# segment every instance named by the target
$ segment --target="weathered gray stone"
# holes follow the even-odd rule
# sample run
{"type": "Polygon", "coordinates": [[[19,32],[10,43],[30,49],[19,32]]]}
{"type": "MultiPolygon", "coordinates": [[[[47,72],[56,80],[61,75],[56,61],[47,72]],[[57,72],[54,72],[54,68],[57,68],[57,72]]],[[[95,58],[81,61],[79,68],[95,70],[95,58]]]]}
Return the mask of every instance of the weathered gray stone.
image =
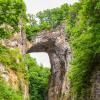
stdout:
{"type": "Polygon", "coordinates": [[[33,39],[33,45],[27,52],[27,53],[36,52],[47,52],[49,56],[51,64],[51,74],[49,86],[48,95],[48,100],[66,100],[63,96],[70,91],[69,90],[68,84],[66,84],[67,78],[66,79],[66,74],[69,64],[69,62],[71,58],[71,52],[70,47],[68,43],[67,41],[66,43],[64,31],[64,26],[62,25],[60,26],[58,26],[55,30],[45,31],[41,32],[37,37],[33,39]]]}
{"type": "MultiPolygon", "coordinates": [[[[21,26],[20,31],[21,32],[16,33],[11,37],[8,39],[0,39],[0,45],[6,46],[7,48],[14,49],[18,48],[21,54],[24,55],[25,53],[25,51],[27,47],[26,42],[27,42],[26,39],[26,35],[21,26]]],[[[15,72],[15,71],[10,69],[9,67],[7,70],[3,64],[0,64],[0,77],[5,81],[6,81],[7,84],[11,85],[12,88],[14,88],[14,90],[18,90],[20,85],[20,78],[19,79],[18,76],[15,72]],[[9,72],[8,70],[9,68],[9,72]]],[[[23,94],[24,98],[23,96],[24,99],[22,100],[28,100],[29,96],[28,83],[26,85],[26,82],[23,82],[23,90],[22,88],[23,92],[22,90],[23,94]]],[[[19,59],[16,59],[16,63],[19,63],[20,62],[19,59]]],[[[24,75],[22,78],[21,76],[21,79],[25,80],[24,79],[24,75]]]]}
{"type": "Polygon", "coordinates": [[[91,92],[91,99],[94,100],[100,100],[100,71],[98,70],[94,72],[91,83],[92,83],[91,92]]]}

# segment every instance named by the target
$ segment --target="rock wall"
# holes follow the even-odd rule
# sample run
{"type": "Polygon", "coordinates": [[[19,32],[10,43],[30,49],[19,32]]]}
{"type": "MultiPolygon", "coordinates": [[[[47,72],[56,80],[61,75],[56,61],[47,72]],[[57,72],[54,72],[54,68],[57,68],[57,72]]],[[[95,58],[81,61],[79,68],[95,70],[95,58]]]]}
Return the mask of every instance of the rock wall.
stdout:
{"type": "Polygon", "coordinates": [[[0,44],[1,44],[9,48],[15,49],[13,48],[19,48],[20,52],[20,53],[25,54],[25,50],[26,44],[25,42],[26,40],[23,41],[22,33],[20,31],[19,33],[15,33],[11,38],[7,39],[2,39],[0,40],[0,44]]]}
{"type": "MultiPolygon", "coordinates": [[[[18,77],[19,75],[16,73],[17,72],[9,68],[6,68],[1,62],[0,65],[0,75],[2,79],[16,91],[17,90],[19,90],[20,86],[24,96],[23,97],[24,100],[28,100],[29,96],[28,87],[28,82],[26,83],[24,79],[24,76],[18,77]]],[[[21,54],[24,56],[26,49],[26,39],[25,32],[24,34],[21,30],[20,32],[14,34],[11,38],[7,39],[1,39],[0,41],[0,45],[2,45],[10,49],[14,49],[18,48],[19,49],[21,54]]],[[[17,60],[18,62],[16,63],[19,63],[19,60],[17,60]]]]}
{"type": "MultiPolygon", "coordinates": [[[[18,48],[19,48],[21,54],[24,55],[26,52],[26,48],[28,49],[27,52],[27,53],[36,52],[47,52],[49,56],[51,65],[51,76],[49,82],[48,96],[48,100],[74,100],[73,95],[71,98],[70,91],[70,82],[67,77],[67,73],[70,67],[70,62],[72,57],[71,53],[71,49],[67,38],[65,35],[64,29],[64,25],[61,25],[56,28],[49,31],[43,31],[37,36],[33,39],[32,43],[27,41],[26,42],[26,38],[25,33],[24,34],[21,30],[20,32],[15,34],[9,39],[4,39],[0,40],[0,44],[1,44],[11,49],[18,48]]],[[[24,94],[24,100],[27,100],[29,96],[28,89],[28,84],[25,83],[24,78],[20,79],[15,71],[11,69],[6,69],[4,65],[1,62],[0,65],[0,75],[7,83],[9,85],[15,90],[19,90],[19,86],[20,84],[24,94]]],[[[89,95],[81,98],[81,100],[99,100],[100,98],[100,68],[98,67],[93,73],[91,77],[91,88],[90,86],[89,90],[86,90],[89,95]]],[[[96,63],[100,63],[100,60],[99,62],[100,57],[99,57],[96,63]]],[[[100,64],[98,65],[99,67],[100,65],[100,64]]]]}
{"type": "Polygon", "coordinates": [[[100,100],[100,69],[98,72],[97,70],[95,74],[94,75],[92,81],[93,79],[92,83],[93,82],[92,84],[91,93],[91,98],[94,100],[100,100]]]}

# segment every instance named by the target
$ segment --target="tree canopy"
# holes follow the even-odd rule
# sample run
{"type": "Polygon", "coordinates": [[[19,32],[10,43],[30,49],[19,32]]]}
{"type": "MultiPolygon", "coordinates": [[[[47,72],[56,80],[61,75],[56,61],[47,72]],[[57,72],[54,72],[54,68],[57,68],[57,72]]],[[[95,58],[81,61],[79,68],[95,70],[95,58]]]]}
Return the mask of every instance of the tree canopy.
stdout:
{"type": "Polygon", "coordinates": [[[8,38],[14,33],[16,32],[14,31],[18,32],[19,28],[20,21],[22,21],[24,23],[26,19],[26,7],[23,1],[24,0],[0,0],[0,39],[3,38],[8,38]]]}
{"type": "Polygon", "coordinates": [[[28,54],[26,57],[26,61],[25,61],[28,68],[28,74],[29,82],[29,86],[30,100],[45,100],[47,96],[48,88],[48,83],[49,79],[48,81],[50,73],[50,69],[48,68],[43,68],[43,66],[39,66],[33,58],[31,58],[28,54]]]}
{"type": "Polygon", "coordinates": [[[69,74],[71,80],[72,88],[73,93],[77,95],[75,100],[80,100],[82,96],[85,97],[89,96],[89,89],[91,85],[91,84],[90,80],[93,73],[93,70],[94,72],[99,65],[100,67],[100,60],[99,62],[100,56],[100,47],[99,49],[100,41],[100,1],[96,0],[82,0],[78,3],[76,3],[70,7],[69,14],[67,21],[67,23],[66,30],[69,35],[70,39],[69,39],[72,49],[73,55],[73,59],[71,64],[72,66],[70,71],[69,74]]]}
{"type": "Polygon", "coordinates": [[[37,35],[37,33],[43,30],[51,30],[49,29],[54,28],[61,24],[67,17],[69,9],[67,2],[66,4],[65,4],[58,8],[50,9],[52,10],[49,9],[45,10],[42,12],[37,13],[36,16],[32,15],[28,15],[29,24],[26,28],[26,34],[28,39],[31,40],[33,36],[37,35]],[[38,18],[38,23],[37,21],[38,18]]]}

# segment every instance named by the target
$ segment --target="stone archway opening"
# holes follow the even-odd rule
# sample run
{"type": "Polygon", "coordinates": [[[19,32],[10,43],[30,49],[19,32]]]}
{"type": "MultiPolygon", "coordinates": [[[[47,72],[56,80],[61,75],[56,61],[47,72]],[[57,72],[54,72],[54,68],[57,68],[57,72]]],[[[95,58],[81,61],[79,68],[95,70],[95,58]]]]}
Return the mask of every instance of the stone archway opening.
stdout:
{"type": "Polygon", "coordinates": [[[66,94],[69,92],[69,89],[67,85],[68,81],[67,83],[66,73],[69,67],[69,63],[71,59],[70,60],[71,56],[71,50],[67,39],[65,36],[64,30],[64,26],[62,25],[60,26],[58,26],[55,30],[45,31],[42,32],[37,36],[33,39],[31,47],[27,50],[27,53],[40,52],[45,52],[49,55],[51,67],[51,75],[49,83],[48,95],[48,99],[46,100],[65,100],[63,99],[65,95],[66,94]]]}
{"type": "Polygon", "coordinates": [[[37,64],[41,66],[42,65],[44,67],[51,68],[50,60],[48,54],[45,52],[32,52],[34,53],[30,53],[30,56],[35,59],[36,59],[37,64]]]}

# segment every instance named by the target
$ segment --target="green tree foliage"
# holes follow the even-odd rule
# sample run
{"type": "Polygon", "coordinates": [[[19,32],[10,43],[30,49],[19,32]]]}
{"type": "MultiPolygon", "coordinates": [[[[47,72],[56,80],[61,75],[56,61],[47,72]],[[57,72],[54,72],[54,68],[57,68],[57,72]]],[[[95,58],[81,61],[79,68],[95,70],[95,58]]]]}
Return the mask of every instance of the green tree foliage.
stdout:
{"type": "MultiPolygon", "coordinates": [[[[11,37],[14,33],[19,31],[19,25],[21,21],[23,24],[23,26],[26,20],[26,8],[24,3],[23,0],[0,0],[0,39],[3,39],[11,37]]],[[[24,76],[26,73],[25,63],[24,63],[22,55],[20,53],[18,48],[14,49],[6,48],[8,47],[2,46],[0,43],[0,63],[4,65],[5,66],[5,70],[8,71],[10,69],[14,70],[16,73],[19,79],[25,78],[24,77],[24,76]]],[[[2,81],[3,80],[1,76],[1,72],[0,75],[0,100],[20,100],[24,99],[22,98],[23,96],[22,91],[20,88],[18,92],[11,87],[10,85],[8,86],[6,82],[2,81]]]]}
{"type": "Polygon", "coordinates": [[[26,28],[26,35],[28,40],[32,40],[33,36],[36,36],[37,34],[38,31],[39,33],[40,29],[40,28],[38,24],[37,25],[36,17],[33,15],[28,14],[27,16],[28,22],[26,28]]]}
{"type": "Polygon", "coordinates": [[[18,27],[20,20],[23,22],[25,22],[26,18],[26,8],[24,3],[23,0],[0,0],[0,39],[3,38],[8,38],[16,31],[18,31],[18,27]]]}
{"type": "Polygon", "coordinates": [[[0,79],[0,100],[22,100],[22,98],[23,100],[22,95],[20,91],[16,91],[14,90],[8,85],[3,81],[0,79]]]}
{"type": "Polygon", "coordinates": [[[50,9],[45,10],[42,12],[37,13],[36,16],[32,15],[34,16],[30,15],[27,16],[29,16],[28,19],[30,24],[26,27],[26,30],[27,38],[30,40],[33,38],[31,37],[37,35],[37,33],[43,30],[49,30],[49,29],[57,27],[58,25],[62,23],[63,20],[65,20],[68,14],[69,8],[67,4],[65,4],[63,5],[59,8],[55,8],[50,10],[50,9]],[[37,24],[36,20],[37,18],[39,22],[37,24]]]}
{"type": "Polygon", "coordinates": [[[69,78],[70,76],[72,86],[72,90],[75,96],[76,94],[77,96],[76,100],[82,100],[79,98],[83,95],[84,97],[89,94],[89,90],[87,93],[87,88],[91,87],[90,86],[90,79],[92,75],[93,71],[95,71],[97,66],[100,66],[100,45],[99,47],[100,43],[100,1],[98,0],[82,0],[78,3],[77,3],[70,7],[69,16],[67,20],[67,32],[69,33],[70,39],[70,43],[72,47],[73,57],[72,65],[71,69],[69,73],[69,78]]]}
{"type": "Polygon", "coordinates": [[[29,86],[30,100],[45,100],[45,99],[47,96],[48,85],[48,81],[50,73],[50,69],[46,68],[44,68],[41,66],[37,65],[36,61],[28,55],[26,57],[26,62],[28,69],[28,74],[29,82],[29,86]]]}
{"type": "MultiPolygon", "coordinates": [[[[0,45],[0,64],[3,64],[6,71],[10,71],[8,70],[10,69],[15,72],[16,72],[16,74],[19,80],[17,81],[21,82],[20,81],[23,77],[26,83],[27,81],[27,76],[24,75],[27,75],[27,71],[25,65],[25,63],[22,56],[19,51],[19,49],[11,49],[7,48],[4,46],[0,45]]],[[[14,90],[11,86],[7,84],[2,77],[2,73],[0,71],[0,100],[22,100],[23,98],[22,87],[21,90],[19,86],[19,90],[18,91],[14,90]]],[[[20,85],[20,83],[18,83],[16,84],[20,85]]]]}
{"type": "Polygon", "coordinates": [[[9,49],[4,46],[0,45],[0,63],[1,63],[7,67],[8,68],[10,68],[17,71],[24,72],[25,72],[26,68],[25,70],[25,66],[22,55],[21,54],[19,51],[19,49],[9,49]]]}
{"type": "Polygon", "coordinates": [[[37,13],[37,16],[40,20],[40,27],[43,29],[48,28],[46,29],[50,28],[54,28],[60,24],[61,24],[62,21],[65,20],[68,14],[69,8],[67,4],[62,5],[60,8],[55,8],[50,10],[46,10],[42,12],[37,13]],[[47,25],[42,25],[45,23],[47,25]]]}

